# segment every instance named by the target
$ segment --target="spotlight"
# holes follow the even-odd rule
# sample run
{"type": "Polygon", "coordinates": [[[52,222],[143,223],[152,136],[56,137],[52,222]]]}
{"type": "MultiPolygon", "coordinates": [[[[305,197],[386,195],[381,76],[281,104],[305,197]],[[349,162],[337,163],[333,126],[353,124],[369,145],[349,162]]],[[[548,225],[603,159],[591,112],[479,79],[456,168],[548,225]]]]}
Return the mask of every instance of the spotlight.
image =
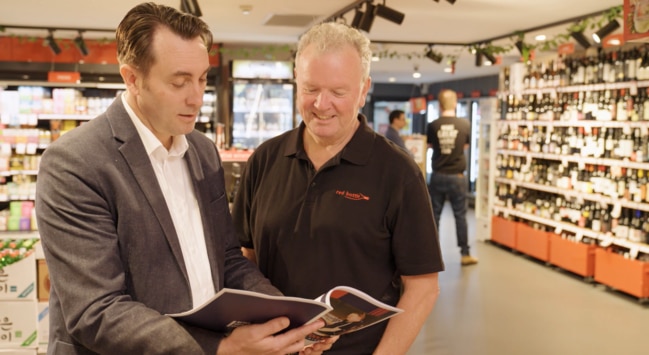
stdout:
{"type": "Polygon", "coordinates": [[[197,17],[203,16],[201,11],[198,2],[198,0],[181,0],[180,9],[183,12],[188,13],[197,17]]]}
{"type": "Polygon", "coordinates": [[[376,15],[399,25],[403,22],[405,16],[404,13],[398,11],[388,7],[385,4],[385,0],[384,0],[383,4],[376,5],[376,15]]]}
{"type": "Polygon", "coordinates": [[[486,51],[483,51],[483,55],[490,61],[492,65],[495,65],[496,63],[496,58],[493,54],[486,51]]]}
{"type": "Polygon", "coordinates": [[[524,44],[523,40],[520,40],[520,39],[515,42],[515,46],[518,50],[521,55],[523,54],[524,44]]]}
{"type": "Polygon", "coordinates": [[[446,0],[447,2],[453,5],[454,3],[455,5],[456,0],[446,0]]]}
{"type": "Polygon", "coordinates": [[[619,22],[618,24],[617,20],[612,20],[607,24],[592,35],[593,39],[596,43],[600,43],[603,38],[610,34],[615,30],[620,27],[619,22]]]}
{"type": "Polygon", "coordinates": [[[369,3],[366,3],[366,8],[358,26],[358,29],[369,33],[374,21],[376,14],[375,15],[376,7],[376,6],[371,3],[367,2],[369,3]]]}
{"type": "Polygon", "coordinates": [[[443,55],[437,52],[433,51],[432,47],[429,47],[425,55],[426,55],[426,57],[437,63],[439,63],[442,61],[443,57],[443,55]]]}
{"type": "Polygon", "coordinates": [[[587,49],[592,46],[588,39],[583,33],[584,32],[571,32],[571,34],[570,35],[585,49],[587,49]]]}
{"type": "Polygon", "coordinates": [[[476,49],[475,54],[475,66],[477,67],[481,67],[482,65],[483,58],[483,54],[481,49],[476,49]]]}
{"type": "Polygon", "coordinates": [[[57,55],[61,53],[61,49],[57,43],[56,42],[53,36],[53,31],[50,31],[48,36],[45,38],[45,42],[50,48],[55,55],[57,55]]]}
{"type": "Polygon", "coordinates": [[[75,45],[79,51],[83,56],[88,56],[89,52],[88,48],[82,36],[82,32],[80,30],[78,35],[73,41],[75,45]]]}
{"type": "Polygon", "coordinates": [[[413,78],[417,78],[416,79],[421,77],[421,72],[420,74],[419,69],[417,65],[415,65],[414,68],[413,75],[412,73],[413,78]]]}
{"type": "Polygon", "coordinates": [[[351,23],[351,27],[356,28],[358,28],[361,22],[363,15],[364,17],[364,12],[360,11],[361,10],[357,8],[355,11],[355,13],[353,19],[351,23]]]}

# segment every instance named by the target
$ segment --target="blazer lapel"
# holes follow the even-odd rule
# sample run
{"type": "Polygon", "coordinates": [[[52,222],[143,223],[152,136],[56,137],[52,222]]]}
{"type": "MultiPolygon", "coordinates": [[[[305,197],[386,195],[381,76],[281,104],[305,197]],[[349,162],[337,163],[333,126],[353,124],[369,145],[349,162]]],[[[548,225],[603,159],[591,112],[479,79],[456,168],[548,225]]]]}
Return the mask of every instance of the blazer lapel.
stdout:
{"type": "Polygon", "coordinates": [[[154,214],[163,230],[167,241],[177,262],[181,268],[188,283],[188,276],[177,234],[163,194],[157,182],[157,178],[143,144],[131,120],[122,103],[121,97],[118,97],[107,111],[107,117],[116,140],[122,143],[118,149],[129,166],[135,180],[146,197],[146,201],[154,214]]]}

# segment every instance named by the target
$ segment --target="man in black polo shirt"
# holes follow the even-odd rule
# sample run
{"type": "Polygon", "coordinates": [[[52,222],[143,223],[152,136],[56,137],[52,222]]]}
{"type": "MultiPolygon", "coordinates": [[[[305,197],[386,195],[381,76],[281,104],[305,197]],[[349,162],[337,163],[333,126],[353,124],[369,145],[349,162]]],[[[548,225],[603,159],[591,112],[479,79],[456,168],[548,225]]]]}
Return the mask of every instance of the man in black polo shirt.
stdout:
{"type": "Polygon", "coordinates": [[[470,140],[470,124],[468,120],[456,117],[457,94],[451,90],[442,90],[439,94],[439,101],[441,113],[440,117],[427,126],[427,138],[428,146],[433,149],[432,163],[433,173],[430,179],[429,187],[436,225],[439,226],[441,212],[448,197],[453,209],[456,227],[457,242],[461,253],[461,265],[477,264],[478,260],[470,255],[468,243],[468,230],[466,218],[467,206],[466,200],[467,190],[467,181],[464,175],[466,168],[466,158],[464,152],[468,147],[470,140]]]}
{"type": "Polygon", "coordinates": [[[424,177],[414,160],[402,150],[368,127],[366,117],[357,113],[364,104],[371,80],[369,76],[371,56],[368,39],[357,30],[343,24],[330,22],[317,25],[302,36],[298,45],[295,68],[297,91],[297,106],[304,120],[298,128],[265,142],[251,156],[244,171],[241,186],[234,203],[233,218],[246,256],[257,262],[260,269],[284,295],[314,298],[339,285],[355,287],[384,302],[404,309],[403,313],[389,320],[341,337],[326,354],[405,354],[434,306],[438,293],[438,272],[444,269],[431,206],[424,177]]]}

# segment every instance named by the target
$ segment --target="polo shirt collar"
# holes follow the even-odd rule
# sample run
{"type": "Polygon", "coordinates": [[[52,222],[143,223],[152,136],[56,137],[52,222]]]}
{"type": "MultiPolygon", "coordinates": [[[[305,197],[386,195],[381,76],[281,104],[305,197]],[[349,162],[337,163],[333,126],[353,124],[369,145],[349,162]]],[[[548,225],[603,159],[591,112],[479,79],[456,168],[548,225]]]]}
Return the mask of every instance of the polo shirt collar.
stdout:
{"type": "MultiPolygon", "coordinates": [[[[359,113],[358,117],[360,124],[350,141],[346,144],[339,156],[343,159],[353,164],[360,165],[364,165],[369,161],[374,141],[376,137],[376,133],[369,126],[364,115],[359,113]]],[[[286,147],[283,155],[287,157],[294,156],[298,158],[307,159],[306,153],[304,149],[303,138],[305,127],[305,123],[301,122],[297,130],[293,130],[289,134],[286,147]]]]}

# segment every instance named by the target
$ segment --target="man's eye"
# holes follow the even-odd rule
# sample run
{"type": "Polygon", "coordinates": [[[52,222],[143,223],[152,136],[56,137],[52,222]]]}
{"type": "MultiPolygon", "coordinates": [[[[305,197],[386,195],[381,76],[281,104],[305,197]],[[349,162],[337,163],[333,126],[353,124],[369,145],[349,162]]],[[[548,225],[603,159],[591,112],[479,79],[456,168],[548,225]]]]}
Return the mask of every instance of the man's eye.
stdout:
{"type": "Polygon", "coordinates": [[[172,82],[172,85],[177,88],[181,88],[185,85],[185,81],[181,82],[172,82]]]}

